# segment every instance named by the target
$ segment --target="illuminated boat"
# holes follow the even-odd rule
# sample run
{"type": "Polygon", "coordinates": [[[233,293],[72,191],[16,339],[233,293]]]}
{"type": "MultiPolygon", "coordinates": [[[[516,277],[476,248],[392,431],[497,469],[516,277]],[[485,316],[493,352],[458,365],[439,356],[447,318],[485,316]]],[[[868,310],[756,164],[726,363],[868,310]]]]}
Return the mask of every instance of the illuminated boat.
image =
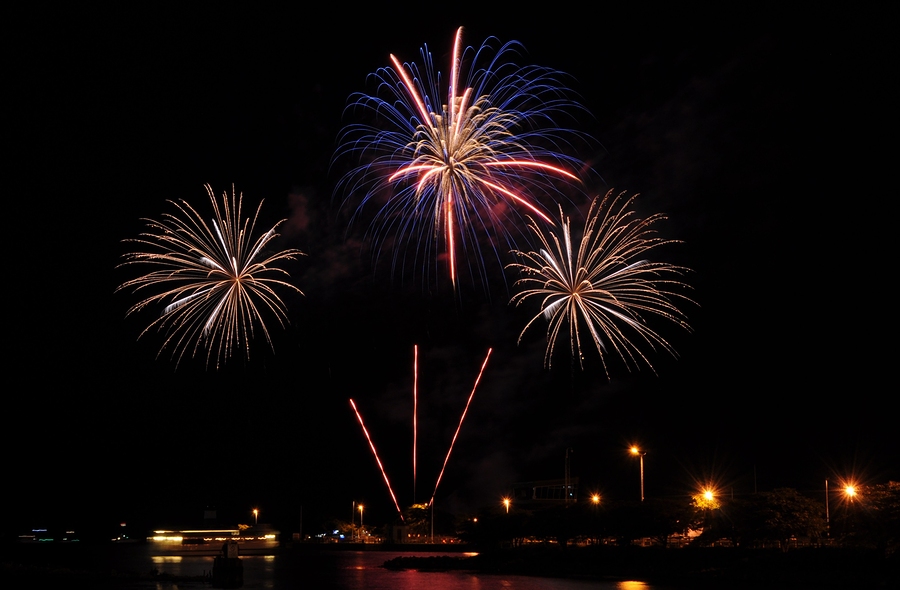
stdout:
{"type": "Polygon", "coordinates": [[[186,554],[203,555],[216,555],[221,554],[225,545],[230,542],[237,542],[239,554],[263,554],[274,550],[279,546],[278,532],[267,525],[258,525],[244,529],[201,529],[179,530],[155,530],[147,540],[153,553],[160,555],[182,555],[186,554]]]}

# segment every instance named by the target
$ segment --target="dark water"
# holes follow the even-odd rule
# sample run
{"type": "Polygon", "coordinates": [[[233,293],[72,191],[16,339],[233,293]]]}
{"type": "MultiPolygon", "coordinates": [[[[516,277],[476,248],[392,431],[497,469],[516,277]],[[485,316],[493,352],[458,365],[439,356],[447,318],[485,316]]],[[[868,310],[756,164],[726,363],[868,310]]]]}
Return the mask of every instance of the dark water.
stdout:
{"type": "MultiPolygon", "coordinates": [[[[530,590],[662,590],[661,587],[635,581],[607,582],[567,580],[511,575],[491,575],[461,572],[439,572],[393,571],[381,567],[385,561],[406,554],[401,552],[342,552],[318,551],[314,552],[289,552],[271,556],[242,556],[244,567],[244,589],[403,590],[494,590],[505,589],[530,590]]],[[[198,556],[153,556],[134,554],[129,565],[134,571],[149,571],[155,567],[159,572],[179,576],[201,576],[212,569],[214,558],[198,556]]],[[[136,587],[165,590],[201,588],[210,588],[199,582],[145,582],[136,587]]],[[[416,553],[416,556],[444,555],[441,553],[416,553]]]]}

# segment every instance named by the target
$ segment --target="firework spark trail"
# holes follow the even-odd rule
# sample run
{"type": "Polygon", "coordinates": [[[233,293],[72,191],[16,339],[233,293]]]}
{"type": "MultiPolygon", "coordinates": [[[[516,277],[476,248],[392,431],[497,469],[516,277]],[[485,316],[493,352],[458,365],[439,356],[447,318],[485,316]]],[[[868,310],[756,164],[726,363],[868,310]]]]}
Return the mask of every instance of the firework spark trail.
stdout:
{"type": "Polygon", "coordinates": [[[403,520],[403,515],[384,468],[377,453],[376,449],[366,428],[360,413],[357,408],[355,402],[351,399],[349,400],[356,415],[369,444],[388,489],[396,508],[402,520],[403,520]]]}
{"type": "Polygon", "coordinates": [[[409,256],[413,261],[443,252],[447,259],[451,283],[457,287],[460,253],[469,253],[469,269],[486,281],[486,264],[478,244],[482,236],[488,236],[493,254],[499,261],[501,240],[514,249],[512,233],[523,219],[521,211],[551,222],[542,201],[555,202],[561,183],[580,186],[580,179],[570,171],[583,168],[581,162],[558,151],[580,134],[557,126],[553,117],[580,106],[569,99],[558,72],[537,66],[521,67],[504,58],[520,46],[514,42],[505,44],[490,58],[492,38],[474,52],[467,79],[460,81],[464,55],[461,28],[456,31],[446,94],[439,87],[440,77],[427,46],[422,48],[423,69],[390,55],[391,67],[381,68],[372,75],[377,84],[376,95],[354,94],[347,110],[367,110],[381,125],[351,124],[344,128],[335,159],[352,156],[360,162],[339,184],[349,197],[360,192],[365,195],[357,207],[356,218],[366,205],[387,194],[369,228],[377,259],[389,236],[395,233],[393,267],[409,256]]]}
{"type": "Polygon", "coordinates": [[[493,349],[489,349],[476,379],[474,385],[462,414],[457,428],[452,440],[439,475],[436,482],[434,492],[429,502],[429,506],[433,504],[435,496],[450,457],[454,445],[460,432],[463,422],[483,373],[493,349]]]}
{"type": "Polygon", "coordinates": [[[224,193],[221,206],[209,186],[205,186],[215,214],[210,226],[189,203],[169,201],[177,208],[178,214],[164,214],[162,221],[146,220],[149,230],[129,241],[151,250],[126,254],[122,266],[145,263],[157,269],[122,284],[116,291],[133,287],[135,292],[161,290],[130,307],[128,315],[158,303],[164,303],[162,315],[141,332],[141,337],[154,327],[167,333],[159,353],[170,346],[179,364],[186,350],[192,349],[192,357],[201,348],[207,349],[207,365],[215,352],[217,368],[237,348],[243,345],[249,359],[249,343],[258,324],[271,348],[272,342],[260,310],[271,311],[282,326],[287,321],[286,308],[274,288],[285,288],[301,293],[295,286],[270,274],[289,276],[277,264],[304,254],[293,248],[264,256],[263,251],[278,234],[274,231],[283,220],[258,238],[253,237],[262,202],[252,218],[242,219],[242,195],[224,193]]]}
{"type": "Polygon", "coordinates": [[[413,489],[413,504],[416,500],[416,479],[417,437],[417,385],[418,375],[417,366],[418,350],[417,345],[414,345],[414,368],[413,395],[414,399],[413,414],[413,489]]]}
{"type": "Polygon", "coordinates": [[[647,251],[676,241],[657,237],[652,225],[665,218],[660,213],[645,219],[636,218],[630,207],[637,194],[624,199],[624,192],[612,199],[610,191],[603,200],[594,199],[574,259],[569,219],[560,211],[562,238],[552,232],[545,234],[533,222],[530,227],[542,246],[539,252],[514,252],[525,262],[511,265],[525,275],[516,284],[530,287],[514,295],[511,301],[517,304],[534,297],[541,298],[541,311],[527,323],[518,340],[540,316],[548,320],[545,362],[549,368],[556,342],[563,325],[569,326],[571,354],[582,362],[580,325],[585,324],[600,354],[604,369],[608,373],[605,357],[608,344],[630,369],[643,363],[654,369],[638,344],[644,343],[654,350],[658,346],[676,357],[673,347],[646,323],[644,314],[651,314],[675,323],[689,330],[685,315],[675,305],[675,300],[694,303],[680,292],[689,287],[677,278],[689,270],[666,263],[651,262],[641,258],[647,251]]]}

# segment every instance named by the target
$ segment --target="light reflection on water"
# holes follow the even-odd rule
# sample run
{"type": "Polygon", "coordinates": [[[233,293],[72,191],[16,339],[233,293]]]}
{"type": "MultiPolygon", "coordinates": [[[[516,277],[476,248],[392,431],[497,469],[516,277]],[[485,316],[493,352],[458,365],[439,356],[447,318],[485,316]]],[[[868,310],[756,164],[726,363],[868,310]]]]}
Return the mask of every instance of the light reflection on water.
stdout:
{"type": "MultiPolygon", "coordinates": [[[[459,572],[422,572],[411,570],[394,571],[382,568],[383,562],[402,555],[414,555],[423,557],[445,555],[439,552],[410,554],[401,552],[299,551],[266,556],[245,555],[241,557],[244,567],[244,589],[285,590],[307,588],[330,590],[447,590],[660,590],[663,588],[636,581],[605,582],[459,572]]],[[[212,571],[214,558],[210,556],[147,556],[144,562],[146,567],[135,564],[135,571],[147,571],[152,568],[163,574],[181,577],[202,576],[212,571]]],[[[209,588],[198,581],[185,582],[150,582],[140,587],[161,590],[183,590],[209,588]]]]}

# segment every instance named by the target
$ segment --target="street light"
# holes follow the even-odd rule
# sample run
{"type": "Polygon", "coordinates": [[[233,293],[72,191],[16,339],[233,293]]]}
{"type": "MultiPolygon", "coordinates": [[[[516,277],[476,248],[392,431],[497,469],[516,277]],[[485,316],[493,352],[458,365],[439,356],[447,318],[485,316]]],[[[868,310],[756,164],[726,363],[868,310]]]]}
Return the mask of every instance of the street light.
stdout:
{"type": "MultiPolygon", "coordinates": [[[[843,492],[845,501],[851,504],[858,493],[858,488],[855,482],[846,480],[840,483],[844,486],[841,491],[843,492]]],[[[830,502],[829,483],[828,479],[825,480],[826,520],[826,533],[830,538],[830,502]]]]}
{"type": "Polygon", "coordinates": [[[259,524],[258,523],[258,518],[259,510],[257,509],[253,509],[252,512],[254,516],[255,521],[255,525],[259,524]]]}
{"type": "Polygon", "coordinates": [[[506,515],[507,513],[508,515],[511,502],[512,501],[508,498],[503,498],[502,502],[506,509],[506,515]]]}
{"type": "Polygon", "coordinates": [[[693,496],[694,504],[697,508],[708,510],[720,509],[721,503],[717,497],[718,493],[716,489],[709,485],[699,490],[697,494],[693,496]]]}
{"type": "Polygon", "coordinates": [[[644,472],[643,459],[647,452],[643,452],[636,446],[632,446],[630,449],[631,454],[639,457],[640,463],[640,471],[641,497],[641,501],[644,501],[644,472]]]}
{"type": "Polygon", "coordinates": [[[360,513],[360,530],[359,537],[362,542],[364,542],[363,533],[363,521],[364,507],[362,504],[358,504],[358,509],[360,513]]]}
{"type": "Polygon", "coordinates": [[[596,493],[591,495],[591,502],[597,506],[600,502],[600,495],[596,493]]]}

